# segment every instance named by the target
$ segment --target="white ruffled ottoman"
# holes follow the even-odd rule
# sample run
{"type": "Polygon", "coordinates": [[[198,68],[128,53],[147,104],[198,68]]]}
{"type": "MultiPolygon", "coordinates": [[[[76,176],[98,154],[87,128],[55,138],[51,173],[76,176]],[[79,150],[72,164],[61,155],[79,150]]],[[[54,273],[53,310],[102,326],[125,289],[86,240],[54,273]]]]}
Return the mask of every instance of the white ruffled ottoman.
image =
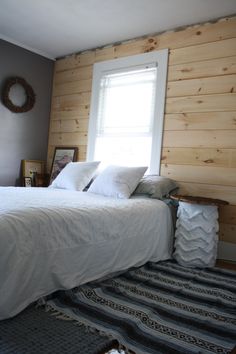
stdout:
{"type": "Polygon", "coordinates": [[[218,236],[219,227],[218,220],[218,206],[227,204],[229,203],[221,200],[198,197],[175,195],[170,198],[179,201],[176,226],[174,252],[173,256],[180,265],[188,267],[198,267],[202,268],[215,266],[215,263],[217,254],[218,236]]]}

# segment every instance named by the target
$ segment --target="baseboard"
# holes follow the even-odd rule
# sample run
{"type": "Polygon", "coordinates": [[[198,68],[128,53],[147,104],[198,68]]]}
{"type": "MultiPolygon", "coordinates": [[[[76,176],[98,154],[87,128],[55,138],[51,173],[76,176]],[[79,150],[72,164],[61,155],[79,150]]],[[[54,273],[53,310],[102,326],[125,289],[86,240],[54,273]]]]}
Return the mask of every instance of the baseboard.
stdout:
{"type": "Polygon", "coordinates": [[[236,244],[226,242],[222,241],[219,241],[218,248],[218,253],[217,258],[220,259],[225,260],[232,261],[236,262],[236,244]]]}

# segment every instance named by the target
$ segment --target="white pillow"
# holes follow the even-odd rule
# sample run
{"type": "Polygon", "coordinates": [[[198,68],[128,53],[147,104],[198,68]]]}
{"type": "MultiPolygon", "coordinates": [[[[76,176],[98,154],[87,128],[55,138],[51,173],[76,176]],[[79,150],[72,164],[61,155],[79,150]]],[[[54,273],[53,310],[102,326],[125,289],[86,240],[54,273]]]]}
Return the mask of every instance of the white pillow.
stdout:
{"type": "Polygon", "coordinates": [[[99,194],[106,196],[118,198],[129,198],[130,196],[137,186],[140,180],[144,174],[148,167],[134,167],[112,166],[108,166],[94,181],[89,188],[88,192],[99,194]]]}
{"type": "Polygon", "coordinates": [[[64,168],[58,175],[49,187],[54,188],[59,188],[73,190],[82,191],[88,184],[95,174],[97,168],[100,162],[69,162],[64,168]]]}

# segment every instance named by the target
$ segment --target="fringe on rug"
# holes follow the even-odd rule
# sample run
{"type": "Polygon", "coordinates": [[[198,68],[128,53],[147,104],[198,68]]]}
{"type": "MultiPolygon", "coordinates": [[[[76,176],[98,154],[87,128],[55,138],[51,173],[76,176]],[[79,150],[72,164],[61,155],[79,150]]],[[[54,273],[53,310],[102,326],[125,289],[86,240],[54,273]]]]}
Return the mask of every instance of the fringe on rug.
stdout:
{"type": "Polygon", "coordinates": [[[86,324],[85,323],[74,318],[57,310],[53,307],[44,301],[39,302],[36,307],[43,307],[45,311],[50,313],[50,315],[54,316],[58,319],[60,320],[69,321],[73,322],[74,325],[81,327],[86,331],[86,333],[96,334],[112,339],[112,343],[99,350],[95,353],[93,354],[135,354],[135,352],[128,348],[123,344],[118,341],[114,336],[103,331],[86,324]]]}

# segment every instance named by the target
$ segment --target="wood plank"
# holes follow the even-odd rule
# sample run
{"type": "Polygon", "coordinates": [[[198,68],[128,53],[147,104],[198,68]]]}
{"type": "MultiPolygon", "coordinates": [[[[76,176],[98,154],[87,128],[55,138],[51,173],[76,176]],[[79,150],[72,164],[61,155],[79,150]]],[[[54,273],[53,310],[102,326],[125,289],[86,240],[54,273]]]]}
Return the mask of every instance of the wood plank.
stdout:
{"type": "Polygon", "coordinates": [[[87,92],[88,93],[82,93],[65,96],[53,97],[52,100],[52,111],[62,111],[66,110],[73,111],[83,105],[87,106],[87,110],[89,108],[91,96],[91,93],[87,92]]]}
{"type": "Polygon", "coordinates": [[[57,84],[55,84],[53,92],[53,96],[58,96],[76,94],[86,92],[91,92],[92,84],[92,79],[85,79],[87,80],[83,80],[68,82],[57,84]]]}
{"type": "Polygon", "coordinates": [[[149,38],[133,40],[127,41],[126,43],[122,43],[117,45],[116,44],[114,48],[115,54],[115,58],[118,58],[128,56],[145,53],[150,51],[154,44],[152,41],[150,44],[150,36],[149,38]]]}
{"type": "Polygon", "coordinates": [[[222,223],[227,224],[231,224],[236,225],[236,205],[226,205],[228,206],[223,206],[219,208],[219,222],[222,223]]]}
{"type": "Polygon", "coordinates": [[[58,133],[77,132],[83,132],[87,133],[88,129],[88,119],[74,119],[70,120],[53,120],[51,126],[51,133],[58,133]]]}
{"type": "Polygon", "coordinates": [[[78,146],[79,144],[83,145],[87,145],[87,133],[74,132],[72,133],[51,133],[50,136],[49,143],[50,145],[61,146],[61,145],[68,146],[66,145],[74,146],[78,146]]]}
{"type": "Polygon", "coordinates": [[[53,111],[51,114],[51,120],[63,120],[80,119],[88,119],[89,117],[89,113],[87,109],[85,114],[83,116],[79,113],[78,109],[74,109],[76,110],[64,111],[53,111]]]}
{"type": "Polygon", "coordinates": [[[218,130],[236,129],[236,111],[232,112],[203,112],[199,113],[199,112],[180,113],[166,114],[164,122],[164,130],[210,130],[215,129],[213,130],[218,130]]]}
{"type": "MultiPolygon", "coordinates": [[[[74,102],[74,108],[73,106],[69,104],[67,106],[63,101],[57,109],[54,109],[53,115],[55,116],[57,113],[57,112],[61,113],[62,112],[70,112],[70,108],[72,112],[74,112],[76,108],[76,110],[78,117],[82,117],[89,116],[90,105],[83,105],[77,104],[77,106],[76,107],[76,102],[74,102]]],[[[63,97],[62,95],[61,97],[63,97]]],[[[64,97],[66,97],[65,95],[64,97]]]]}
{"type": "Polygon", "coordinates": [[[165,113],[180,113],[185,112],[183,113],[192,112],[213,112],[232,111],[236,110],[236,93],[231,93],[229,94],[202,95],[195,96],[177,97],[171,97],[166,99],[166,106],[165,113]]]}
{"type": "Polygon", "coordinates": [[[81,80],[92,79],[93,70],[93,66],[91,65],[87,66],[85,66],[75,69],[58,72],[56,72],[55,77],[55,84],[59,84],[67,82],[71,82],[81,80]]]}
{"type": "Polygon", "coordinates": [[[204,166],[209,166],[231,168],[236,168],[236,149],[200,148],[179,148],[173,147],[171,148],[163,148],[162,153],[161,162],[163,163],[181,165],[204,166]]]}
{"type": "MultiPolygon", "coordinates": [[[[123,56],[132,55],[165,48],[172,48],[170,49],[192,46],[197,44],[201,44],[218,41],[222,39],[230,39],[235,36],[235,17],[233,18],[226,18],[215,23],[207,23],[199,25],[190,26],[181,30],[166,32],[145,38],[136,39],[106,48],[89,51],[79,54],[74,54],[62,59],[56,60],[55,70],[57,72],[92,64],[96,61],[105,60],[123,56]]],[[[229,56],[226,52],[225,56],[229,56]]]]}
{"type": "Polygon", "coordinates": [[[236,36],[236,31],[235,26],[236,18],[234,17],[232,18],[226,18],[216,22],[217,23],[206,23],[198,25],[189,26],[180,30],[169,31],[153,37],[152,36],[153,40],[157,42],[156,49],[161,48],[168,48],[172,49],[185,47],[200,44],[218,41],[224,39],[228,39],[236,36]]]}
{"type": "Polygon", "coordinates": [[[110,47],[103,48],[99,48],[95,50],[95,62],[98,62],[113,59],[116,57],[115,48],[114,46],[108,46],[110,47]]]}
{"type": "Polygon", "coordinates": [[[79,161],[86,161],[87,147],[86,145],[79,145],[79,161]]]}
{"type": "Polygon", "coordinates": [[[219,238],[221,241],[228,242],[235,244],[236,244],[236,227],[235,225],[225,224],[220,224],[219,234],[219,238]]]}
{"type": "Polygon", "coordinates": [[[206,197],[210,198],[221,199],[227,201],[232,205],[236,205],[236,187],[229,186],[213,185],[197,183],[182,182],[178,182],[178,184],[180,188],[178,193],[181,194],[189,195],[206,197]]]}
{"type": "Polygon", "coordinates": [[[186,147],[215,148],[219,149],[224,148],[224,149],[229,148],[236,149],[236,130],[199,130],[197,131],[165,131],[163,138],[163,147],[186,147]]]}
{"type": "Polygon", "coordinates": [[[201,166],[179,165],[165,164],[161,164],[161,175],[168,177],[177,181],[190,182],[200,183],[213,184],[228,186],[232,186],[236,187],[236,168],[213,167],[207,166],[201,166]]]}
{"type": "Polygon", "coordinates": [[[70,70],[74,68],[82,67],[84,66],[93,65],[95,61],[95,51],[89,51],[79,54],[73,54],[62,59],[57,60],[55,64],[55,72],[63,71],[66,70],[70,70]]]}
{"type": "Polygon", "coordinates": [[[236,38],[230,38],[232,39],[227,39],[220,41],[213,42],[185,47],[177,49],[170,50],[169,59],[169,65],[173,65],[187,63],[195,62],[219,58],[234,56],[236,55],[236,38]]]}
{"type": "Polygon", "coordinates": [[[174,81],[181,80],[198,78],[227,75],[236,73],[236,55],[231,57],[221,58],[189,63],[185,64],[173,65],[168,66],[168,82],[174,81]]]}
{"type": "Polygon", "coordinates": [[[235,31],[235,18],[228,18],[221,21],[219,21],[213,24],[211,23],[207,23],[199,25],[190,26],[181,30],[175,30],[169,31],[144,38],[132,40],[126,43],[122,43],[115,46],[115,54],[117,58],[130,55],[138,54],[160,49],[167,48],[173,49],[191,46],[210,42],[219,41],[223,39],[228,39],[236,36],[235,31]]]}
{"type": "Polygon", "coordinates": [[[166,97],[176,97],[181,96],[200,95],[213,94],[232,93],[236,93],[236,75],[226,75],[224,76],[208,77],[206,78],[192,79],[177,81],[173,81],[168,83],[167,88],[166,97]]]}

